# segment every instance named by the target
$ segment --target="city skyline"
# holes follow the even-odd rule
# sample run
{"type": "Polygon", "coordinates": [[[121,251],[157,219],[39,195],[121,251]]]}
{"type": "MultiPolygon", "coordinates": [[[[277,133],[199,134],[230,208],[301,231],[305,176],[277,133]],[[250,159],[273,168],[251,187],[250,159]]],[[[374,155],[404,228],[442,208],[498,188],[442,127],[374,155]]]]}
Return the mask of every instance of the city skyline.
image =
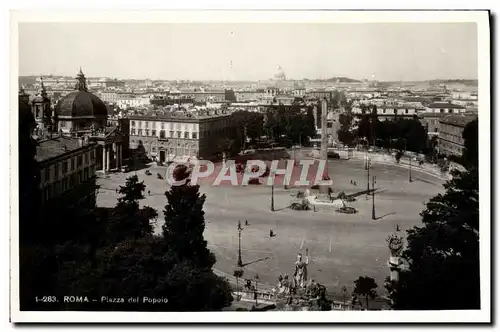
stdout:
{"type": "Polygon", "coordinates": [[[358,80],[401,81],[421,81],[437,79],[477,79],[478,63],[477,28],[475,23],[431,23],[305,24],[171,24],[62,23],[19,23],[19,76],[57,75],[74,76],[81,65],[87,77],[106,77],[124,79],[180,80],[249,81],[267,80],[273,77],[281,66],[289,79],[325,79],[333,77],[347,77],[358,80]],[[65,45],[61,49],[54,45],[65,45]]]}

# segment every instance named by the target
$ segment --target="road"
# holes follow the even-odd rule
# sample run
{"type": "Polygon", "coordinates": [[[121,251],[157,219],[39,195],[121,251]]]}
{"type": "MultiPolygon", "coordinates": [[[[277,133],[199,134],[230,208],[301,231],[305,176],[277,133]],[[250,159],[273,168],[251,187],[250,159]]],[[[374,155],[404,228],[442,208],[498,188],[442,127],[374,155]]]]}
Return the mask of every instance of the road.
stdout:
{"type": "MultiPolygon", "coordinates": [[[[351,292],[354,279],[362,275],[374,277],[379,286],[379,293],[383,293],[383,280],[389,273],[387,262],[389,254],[385,240],[395,229],[397,224],[404,231],[420,223],[419,213],[424,209],[424,202],[443,190],[442,181],[430,175],[413,171],[413,183],[408,182],[408,170],[397,166],[372,164],[371,172],[377,179],[375,200],[377,221],[371,219],[372,199],[362,194],[351,205],[359,211],[351,215],[337,213],[331,208],[319,208],[315,211],[293,211],[287,208],[298,189],[275,188],[275,213],[270,210],[271,188],[263,185],[240,187],[202,185],[200,190],[208,196],[204,207],[206,222],[205,237],[211,250],[215,253],[217,260],[215,268],[230,275],[236,269],[238,241],[237,223],[240,219],[244,228],[242,235],[242,251],[244,278],[253,278],[257,273],[262,283],[274,286],[280,273],[292,276],[297,253],[309,250],[310,262],[308,272],[310,277],[328,287],[329,292],[338,293],[344,284],[351,292]],[[274,238],[269,237],[270,228],[277,234],[274,238]],[[245,219],[250,223],[244,227],[245,219]]],[[[345,161],[335,160],[328,163],[329,174],[334,183],[334,192],[344,191],[348,194],[366,190],[367,174],[362,162],[353,160],[345,161]],[[351,180],[356,181],[357,186],[351,185],[351,180]]],[[[156,228],[158,232],[163,222],[162,212],[166,203],[164,193],[168,188],[166,181],[157,179],[156,172],[164,172],[164,168],[150,168],[153,176],[146,176],[142,170],[138,174],[152,193],[141,203],[156,208],[160,215],[156,228]]],[[[99,182],[102,186],[98,199],[99,206],[114,206],[116,202],[115,188],[125,182],[126,174],[114,174],[107,178],[101,178],[99,182]]]]}

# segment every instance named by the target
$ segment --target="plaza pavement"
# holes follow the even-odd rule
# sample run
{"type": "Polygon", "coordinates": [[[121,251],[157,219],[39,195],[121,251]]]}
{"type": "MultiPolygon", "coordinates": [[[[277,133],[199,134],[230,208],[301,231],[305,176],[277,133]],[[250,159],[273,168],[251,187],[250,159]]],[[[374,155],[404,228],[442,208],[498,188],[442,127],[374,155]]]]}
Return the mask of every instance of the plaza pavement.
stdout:
{"type": "MultiPolygon", "coordinates": [[[[241,219],[243,228],[242,239],[243,279],[259,275],[260,282],[270,287],[275,284],[280,273],[292,276],[297,253],[310,249],[309,277],[325,285],[330,293],[339,293],[342,285],[346,285],[350,294],[355,279],[363,274],[374,277],[379,286],[379,293],[384,293],[383,280],[389,273],[387,266],[389,254],[385,240],[395,229],[397,223],[402,232],[421,222],[419,214],[424,208],[424,202],[443,190],[442,185],[443,181],[431,175],[413,171],[413,183],[408,182],[408,170],[396,166],[372,164],[371,174],[377,177],[375,201],[377,220],[371,220],[372,196],[360,195],[350,206],[355,207],[359,212],[351,215],[337,213],[330,207],[318,207],[316,211],[294,211],[286,208],[291,202],[298,189],[275,188],[275,213],[270,210],[270,201],[271,188],[264,185],[241,187],[202,185],[201,191],[208,196],[204,207],[206,222],[205,239],[218,260],[214,268],[229,277],[236,268],[238,242],[237,223],[241,219]],[[270,228],[277,234],[274,238],[269,237],[270,228]],[[249,221],[249,226],[244,225],[245,220],[249,221]]],[[[329,176],[334,182],[333,188],[335,193],[343,191],[349,194],[365,190],[367,174],[361,161],[352,160],[346,161],[329,161],[329,176]],[[357,181],[357,186],[351,185],[350,180],[357,181]]],[[[156,172],[165,172],[165,167],[151,167],[152,176],[146,176],[143,170],[136,172],[146,185],[146,197],[141,203],[157,209],[159,216],[155,229],[159,232],[164,221],[163,212],[166,201],[164,193],[168,188],[167,182],[156,178],[156,172]],[[152,195],[147,195],[149,189],[152,195]]],[[[98,179],[101,186],[97,205],[111,207],[116,204],[116,187],[125,183],[125,178],[135,173],[131,172],[126,174],[117,173],[98,179]]]]}

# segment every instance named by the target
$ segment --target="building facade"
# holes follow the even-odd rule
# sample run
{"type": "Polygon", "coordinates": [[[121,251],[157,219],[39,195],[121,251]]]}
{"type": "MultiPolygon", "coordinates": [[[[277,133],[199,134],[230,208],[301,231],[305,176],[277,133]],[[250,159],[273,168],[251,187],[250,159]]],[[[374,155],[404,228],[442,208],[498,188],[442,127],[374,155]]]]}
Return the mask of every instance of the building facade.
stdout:
{"type": "Polygon", "coordinates": [[[39,141],[37,145],[36,159],[39,163],[40,179],[39,195],[42,209],[58,206],[72,207],[77,206],[92,209],[96,203],[96,191],[95,182],[97,166],[97,144],[83,137],[79,138],[57,137],[39,141]]]}
{"type": "Polygon", "coordinates": [[[161,162],[170,161],[176,158],[187,158],[194,157],[208,159],[214,158],[220,153],[219,142],[223,139],[231,136],[235,130],[234,120],[229,114],[225,113],[215,114],[214,113],[207,115],[190,115],[186,114],[176,115],[138,116],[130,116],[130,149],[136,149],[142,144],[148,157],[161,162]]]}
{"type": "Polygon", "coordinates": [[[466,125],[477,118],[473,116],[447,116],[439,121],[438,151],[441,154],[449,156],[461,156],[463,152],[464,146],[464,140],[462,136],[463,131],[466,125]]]}

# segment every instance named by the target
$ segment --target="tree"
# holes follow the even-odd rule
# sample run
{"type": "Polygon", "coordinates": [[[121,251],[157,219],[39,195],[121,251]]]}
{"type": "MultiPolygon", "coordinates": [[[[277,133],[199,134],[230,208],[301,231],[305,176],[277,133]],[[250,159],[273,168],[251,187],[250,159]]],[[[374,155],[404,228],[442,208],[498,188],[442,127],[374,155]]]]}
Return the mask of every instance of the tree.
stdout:
{"type": "MultiPolygon", "coordinates": [[[[200,195],[198,185],[193,186],[188,183],[182,185],[172,186],[170,190],[165,193],[167,200],[167,204],[164,211],[165,219],[165,223],[163,226],[163,235],[167,244],[168,250],[180,260],[191,260],[195,266],[211,269],[215,262],[215,256],[208,249],[203,234],[205,227],[205,221],[203,207],[206,197],[204,194],[200,195]]],[[[173,177],[178,181],[183,178],[173,177]]]]}
{"type": "Polygon", "coordinates": [[[479,203],[478,174],[477,170],[470,170],[462,173],[454,171],[454,178],[444,185],[446,190],[444,194],[440,194],[430,200],[426,205],[426,209],[421,214],[424,227],[415,227],[408,231],[407,241],[409,246],[403,251],[402,258],[407,261],[408,268],[400,272],[400,279],[396,286],[396,291],[393,300],[395,309],[435,310],[468,309],[478,309],[480,305],[479,242],[479,203]]]}
{"type": "Polygon", "coordinates": [[[339,115],[339,119],[340,127],[337,132],[338,137],[340,142],[341,142],[345,145],[350,146],[352,145],[355,139],[355,133],[352,132],[352,125],[353,117],[348,113],[343,113],[339,115]]]}
{"type": "Polygon", "coordinates": [[[59,285],[58,294],[74,294],[99,299],[97,303],[91,302],[87,304],[78,303],[74,304],[70,303],[62,304],[62,309],[140,311],[197,311],[218,310],[230,304],[232,300],[231,292],[227,281],[215,275],[212,271],[194,266],[191,262],[184,260],[180,261],[167,250],[165,240],[160,236],[147,236],[137,240],[128,239],[116,244],[100,248],[96,256],[96,264],[92,265],[84,259],[84,251],[79,250],[83,247],[67,247],[59,253],[61,268],[56,277],[59,285]],[[115,303],[110,300],[101,301],[104,295],[109,299],[116,298],[140,298],[137,303],[115,303]],[[164,300],[159,302],[144,301],[144,298],[164,300]],[[75,261],[78,256],[82,257],[75,261]]]}
{"type": "Polygon", "coordinates": [[[369,298],[374,299],[377,295],[376,288],[378,287],[374,279],[370,277],[366,276],[361,276],[356,280],[354,282],[354,288],[353,293],[359,296],[364,296],[366,301],[366,309],[369,310],[369,306],[368,304],[369,298]]]}
{"type": "Polygon", "coordinates": [[[478,120],[476,119],[466,124],[462,136],[464,140],[464,150],[462,156],[462,164],[467,168],[478,167],[478,120]]]}
{"type": "Polygon", "coordinates": [[[153,227],[150,221],[157,218],[158,214],[153,208],[146,206],[139,209],[139,200],[144,199],[143,193],[146,187],[143,181],[139,182],[138,175],[134,175],[126,179],[126,186],[120,186],[119,192],[121,195],[118,199],[118,203],[109,216],[107,234],[111,243],[116,243],[125,239],[130,238],[138,239],[153,233],[153,227]]]}
{"type": "MultiPolygon", "coordinates": [[[[479,241],[479,203],[478,170],[474,165],[474,158],[470,155],[464,158],[470,160],[468,170],[464,172],[453,171],[453,178],[444,185],[445,193],[437,195],[426,204],[426,208],[421,214],[424,226],[416,226],[407,232],[407,248],[402,252],[402,257],[407,263],[407,268],[401,271],[399,280],[396,284],[392,285],[393,293],[391,297],[394,309],[426,310],[476,309],[480,307],[479,241]]],[[[472,135],[474,123],[472,124],[466,136],[465,146],[475,146],[472,142],[477,141],[477,136],[472,135]]]]}

